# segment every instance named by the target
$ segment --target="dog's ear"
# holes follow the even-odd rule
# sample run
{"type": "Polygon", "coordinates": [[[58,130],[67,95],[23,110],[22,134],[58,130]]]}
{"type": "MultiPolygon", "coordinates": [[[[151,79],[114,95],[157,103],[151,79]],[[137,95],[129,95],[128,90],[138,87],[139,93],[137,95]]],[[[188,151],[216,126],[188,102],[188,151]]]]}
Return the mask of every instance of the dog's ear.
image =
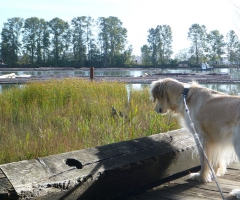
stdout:
{"type": "Polygon", "coordinates": [[[153,98],[154,102],[158,99],[162,99],[164,98],[166,94],[165,89],[166,91],[165,84],[165,83],[161,81],[156,81],[152,83],[151,93],[153,98]]]}
{"type": "Polygon", "coordinates": [[[179,97],[181,94],[184,88],[183,84],[175,80],[171,80],[171,79],[165,82],[165,98],[166,98],[168,102],[174,102],[178,101],[179,97]]]}
{"type": "Polygon", "coordinates": [[[155,104],[155,102],[157,98],[154,92],[153,93],[153,89],[151,92],[153,101],[155,104]]]}
{"type": "Polygon", "coordinates": [[[167,102],[169,106],[176,106],[174,105],[178,104],[179,98],[184,88],[184,85],[180,82],[176,80],[168,78],[165,79],[153,82],[153,86],[151,91],[154,102],[158,99],[167,102]]]}
{"type": "Polygon", "coordinates": [[[151,90],[151,94],[153,98],[153,102],[154,102],[158,99],[161,98],[162,94],[161,96],[161,87],[160,89],[161,85],[161,82],[157,81],[153,81],[155,82],[152,82],[151,90]]]}
{"type": "Polygon", "coordinates": [[[166,97],[167,93],[166,95],[167,85],[167,83],[165,82],[161,82],[161,84],[159,86],[159,95],[161,99],[162,97],[162,99],[166,97]]]}

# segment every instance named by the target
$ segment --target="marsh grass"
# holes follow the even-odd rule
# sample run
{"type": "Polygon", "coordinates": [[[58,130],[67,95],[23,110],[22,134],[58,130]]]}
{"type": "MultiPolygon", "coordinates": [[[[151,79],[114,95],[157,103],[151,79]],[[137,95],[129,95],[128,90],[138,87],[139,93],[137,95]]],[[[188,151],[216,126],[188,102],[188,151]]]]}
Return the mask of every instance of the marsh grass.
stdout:
{"type": "Polygon", "coordinates": [[[24,87],[20,89],[16,88],[4,91],[0,96],[0,164],[27,159],[31,159],[48,155],[60,153],[127,140],[159,133],[179,128],[179,124],[176,118],[169,115],[157,115],[153,110],[154,105],[149,97],[149,89],[138,90],[130,89],[130,99],[128,102],[126,85],[122,83],[97,82],[79,79],[64,79],[62,80],[53,80],[45,82],[39,82],[28,84],[24,87]],[[116,115],[112,116],[112,106],[122,113],[124,116],[116,115]]]}

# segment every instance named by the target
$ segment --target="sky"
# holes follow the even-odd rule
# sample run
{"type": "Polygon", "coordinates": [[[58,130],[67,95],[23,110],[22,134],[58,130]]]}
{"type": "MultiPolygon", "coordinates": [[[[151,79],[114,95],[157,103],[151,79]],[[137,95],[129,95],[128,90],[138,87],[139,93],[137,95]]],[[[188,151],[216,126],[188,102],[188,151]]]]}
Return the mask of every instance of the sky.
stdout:
{"type": "Polygon", "coordinates": [[[172,45],[174,54],[178,53],[181,49],[189,48],[190,42],[187,38],[188,31],[192,24],[198,23],[198,24],[206,26],[208,32],[214,30],[218,30],[225,36],[230,30],[234,30],[240,39],[240,0],[20,0],[1,0],[0,13],[0,31],[1,31],[4,23],[10,18],[17,17],[21,17],[25,19],[32,17],[42,18],[48,21],[56,17],[69,22],[75,17],[85,16],[89,16],[96,20],[99,17],[107,17],[112,16],[117,17],[123,23],[123,27],[127,29],[127,46],[132,45],[134,55],[141,55],[141,47],[147,43],[148,30],[151,28],[155,28],[159,25],[169,25],[172,30],[173,41],[172,45]]]}

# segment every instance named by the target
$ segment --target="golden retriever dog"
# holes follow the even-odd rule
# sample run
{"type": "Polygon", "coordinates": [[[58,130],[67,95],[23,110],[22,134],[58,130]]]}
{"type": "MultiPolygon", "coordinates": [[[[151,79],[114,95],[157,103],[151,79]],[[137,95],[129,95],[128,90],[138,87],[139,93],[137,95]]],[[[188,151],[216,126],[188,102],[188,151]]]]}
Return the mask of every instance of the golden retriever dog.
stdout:
{"type": "MultiPolygon", "coordinates": [[[[227,165],[234,161],[237,161],[240,157],[240,97],[236,96],[232,96],[216,91],[201,86],[195,82],[188,84],[186,84],[170,78],[166,78],[158,81],[153,81],[151,87],[151,94],[156,105],[155,110],[158,113],[165,114],[168,110],[179,114],[184,120],[186,125],[190,131],[192,130],[189,117],[188,117],[182,95],[184,88],[189,88],[186,98],[186,102],[189,112],[190,117],[208,159],[208,160],[214,171],[216,176],[223,176],[226,172],[227,165]]],[[[201,165],[201,169],[199,173],[195,173],[190,176],[193,179],[202,182],[211,182],[213,177],[205,159],[203,152],[196,138],[194,136],[198,151],[201,165]]]]}

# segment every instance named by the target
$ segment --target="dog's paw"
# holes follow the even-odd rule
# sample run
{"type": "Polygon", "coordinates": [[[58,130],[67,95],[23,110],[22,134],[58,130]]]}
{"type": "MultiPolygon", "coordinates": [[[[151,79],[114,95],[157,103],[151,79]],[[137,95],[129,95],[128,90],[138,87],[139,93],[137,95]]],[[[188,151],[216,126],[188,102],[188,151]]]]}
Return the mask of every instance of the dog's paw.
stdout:
{"type": "Polygon", "coordinates": [[[226,168],[223,168],[222,167],[218,168],[215,172],[216,176],[219,177],[223,176],[226,172],[227,171],[226,168]]]}
{"type": "Polygon", "coordinates": [[[189,177],[191,180],[195,180],[199,182],[212,182],[212,179],[210,175],[208,175],[204,177],[199,173],[191,173],[189,177]]]}
{"type": "Polygon", "coordinates": [[[225,172],[218,170],[217,173],[215,173],[217,177],[220,177],[224,175],[225,173],[225,172]]]}
{"type": "Polygon", "coordinates": [[[189,176],[189,177],[191,180],[195,180],[201,182],[200,173],[191,173],[189,176]]]}
{"type": "Polygon", "coordinates": [[[236,196],[239,200],[240,198],[240,189],[233,189],[230,193],[230,194],[236,196]]]}

